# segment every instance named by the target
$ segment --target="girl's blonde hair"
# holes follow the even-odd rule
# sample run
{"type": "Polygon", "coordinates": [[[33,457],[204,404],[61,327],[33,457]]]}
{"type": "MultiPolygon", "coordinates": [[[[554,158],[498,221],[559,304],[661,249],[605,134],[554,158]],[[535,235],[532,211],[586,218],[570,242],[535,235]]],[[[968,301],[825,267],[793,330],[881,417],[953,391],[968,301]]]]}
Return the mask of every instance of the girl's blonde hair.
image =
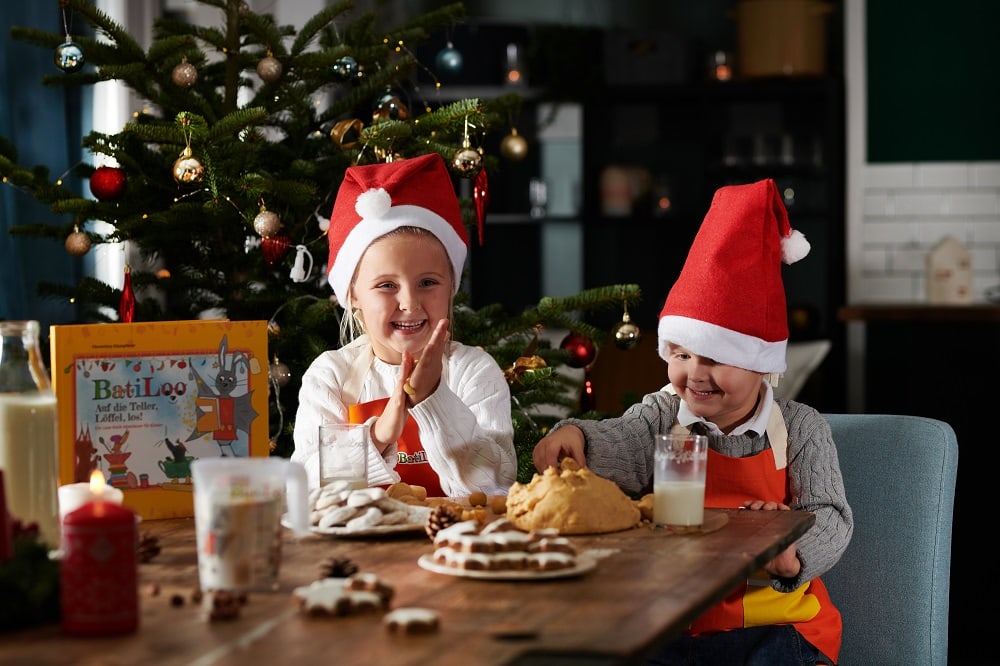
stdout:
{"type": "MultiPolygon", "coordinates": [[[[345,346],[365,333],[364,322],[358,309],[353,307],[348,295],[348,302],[340,304],[345,309],[340,321],[340,337],[341,345],[345,346]]],[[[399,236],[408,236],[416,238],[428,237],[433,239],[439,243],[447,256],[447,250],[435,234],[424,228],[411,226],[400,226],[373,240],[370,245],[384,239],[399,236]]],[[[351,279],[350,285],[352,290],[356,283],[359,269],[366,253],[367,248],[359,260],[351,279]]],[[[449,272],[452,282],[449,293],[454,294],[454,287],[459,277],[455,275],[451,262],[447,261],[449,272]]],[[[454,302],[453,295],[449,300],[449,327],[453,326],[454,302]]]]}

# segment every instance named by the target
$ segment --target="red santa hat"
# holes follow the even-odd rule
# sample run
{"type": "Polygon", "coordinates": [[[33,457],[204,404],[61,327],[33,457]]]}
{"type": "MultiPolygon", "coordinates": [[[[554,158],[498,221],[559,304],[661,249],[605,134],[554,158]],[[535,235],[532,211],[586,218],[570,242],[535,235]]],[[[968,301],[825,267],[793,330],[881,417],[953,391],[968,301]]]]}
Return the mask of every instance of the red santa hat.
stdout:
{"type": "Polygon", "coordinates": [[[665,360],[669,358],[668,343],[682,346],[694,354],[707,357],[721,363],[763,373],[781,373],[785,371],[788,333],[786,300],[781,273],[782,263],[791,264],[807,255],[811,247],[804,236],[791,228],[785,206],[774,180],[768,179],[751,184],[722,187],[716,192],[709,210],[696,235],[679,277],[667,296],[658,324],[659,355],[665,360]]]}
{"type": "Polygon", "coordinates": [[[372,242],[396,228],[410,226],[426,229],[441,241],[453,265],[456,293],[460,283],[469,243],[469,239],[450,175],[440,155],[433,153],[423,156],[383,163],[347,168],[332,211],[328,233],[329,246],[328,279],[339,302],[347,305],[351,281],[361,257],[372,242]]]}

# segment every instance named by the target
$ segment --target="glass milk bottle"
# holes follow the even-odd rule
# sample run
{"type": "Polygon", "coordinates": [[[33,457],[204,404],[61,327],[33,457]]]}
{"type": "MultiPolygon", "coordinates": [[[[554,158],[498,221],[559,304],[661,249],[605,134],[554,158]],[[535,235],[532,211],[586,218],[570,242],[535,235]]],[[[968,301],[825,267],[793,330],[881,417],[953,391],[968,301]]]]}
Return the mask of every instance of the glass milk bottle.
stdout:
{"type": "Polygon", "coordinates": [[[0,321],[2,344],[0,348],[0,469],[3,469],[10,515],[25,524],[38,523],[40,539],[54,549],[59,547],[58,492],[58,457],[56,401],[39,348],[39,321],[0,321]]]}

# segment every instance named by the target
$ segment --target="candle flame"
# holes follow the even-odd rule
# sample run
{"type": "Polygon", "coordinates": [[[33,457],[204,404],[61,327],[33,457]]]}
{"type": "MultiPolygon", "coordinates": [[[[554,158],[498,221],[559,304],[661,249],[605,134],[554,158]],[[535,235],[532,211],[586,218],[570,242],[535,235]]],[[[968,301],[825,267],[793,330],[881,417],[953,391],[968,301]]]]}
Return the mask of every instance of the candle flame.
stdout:
{"type": "Polygon", "coordinates": [[[94,469],[91,474],[90,481],[90,490],[92,494],[99,497],[103,496],[106,483],[103,473],[98,469],[94,469]]]}

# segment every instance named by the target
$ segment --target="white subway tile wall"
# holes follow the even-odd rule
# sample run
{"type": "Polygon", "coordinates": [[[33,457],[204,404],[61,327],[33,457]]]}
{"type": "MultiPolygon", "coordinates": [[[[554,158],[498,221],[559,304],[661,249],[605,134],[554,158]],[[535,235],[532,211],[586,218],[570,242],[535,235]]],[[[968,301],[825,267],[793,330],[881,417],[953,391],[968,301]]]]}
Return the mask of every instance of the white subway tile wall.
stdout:
{"type": "Polygon", "coordinates": [[[867,164],[863,166],[862,218],[859,243],[861,257],[855,268],[861,272],[854,276],[854,283],[864,302],[918,303],[927,301],[927,257],[932,248],[944,238],[952,236],[968,248],[972,257],[974,302],[986,302],[986,290],[1000,286],[1000,163],[977,162],[973,163],[933,163],[867,164]]]}

